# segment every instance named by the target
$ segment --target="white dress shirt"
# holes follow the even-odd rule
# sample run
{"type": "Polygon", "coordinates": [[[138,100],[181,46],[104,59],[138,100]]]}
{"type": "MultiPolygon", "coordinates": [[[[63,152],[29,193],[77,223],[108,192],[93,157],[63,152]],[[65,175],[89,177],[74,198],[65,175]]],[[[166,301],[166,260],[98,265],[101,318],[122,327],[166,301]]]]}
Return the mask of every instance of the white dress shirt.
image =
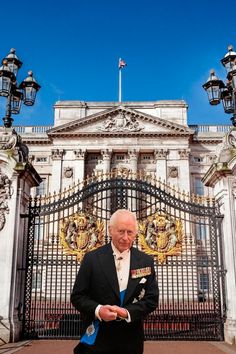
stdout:
{"type": "MultiPolygon", "coordinates": [[[[127,289],[128,282],[130,269],[130,250],[126,250],[121,253],[119,251],[114,245],[111,241],[111,245],[113,252],[113,253],[116,269],[118,282],[119,284],[119,288],[120,292],[127,289]]],[[[101,319],[99,315],[99,311],[102,305],[98,305],[95,310],[95,315],[101,322],[101,319]]],[[[130,322],[131,322],[131,318],[129,313],[126,309],[128,317],[124,319],[125,321],[130,322]]]]}

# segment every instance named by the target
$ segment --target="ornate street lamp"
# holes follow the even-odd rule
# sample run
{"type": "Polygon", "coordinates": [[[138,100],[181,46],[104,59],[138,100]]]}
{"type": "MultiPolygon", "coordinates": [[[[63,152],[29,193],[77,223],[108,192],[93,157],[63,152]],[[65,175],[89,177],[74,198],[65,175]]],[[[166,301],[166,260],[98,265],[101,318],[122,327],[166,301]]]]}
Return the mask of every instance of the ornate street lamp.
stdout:
{"type": "Polygon", "coordinates": [[[214,70],[210,70],[210,76],[205,84],[203,84],[203,88],[207,91],[209,102],[212,105],[217,105],[222,101],[225,113],[232,114],[231,120],[234,127],[236,127],[236,54],[232,46],[228,46],[228,51],[224,57],[221,61],[226,70],[227,80],[226,84],[216,76],[214,70]]]}
{"type": "Polygon", "coordinates": [[[37,92],[40,88],[40,86],[33,77],[32,71],[27,72],[29,76],[18,85],[17,82],[17,77],[18,71],[23,64],[18,58],[15,53],[15,49],[11,49],[9,54],[2,60],[2,65],[0,68],[0,96],[7,97],[6,110],[6,114],[3,119],[5,128],[10,128],[12,125],[13,119],[10,114],[17,114],[20,112],[22,100],[25,105],[30,106],[34,104],[37,92]]]}

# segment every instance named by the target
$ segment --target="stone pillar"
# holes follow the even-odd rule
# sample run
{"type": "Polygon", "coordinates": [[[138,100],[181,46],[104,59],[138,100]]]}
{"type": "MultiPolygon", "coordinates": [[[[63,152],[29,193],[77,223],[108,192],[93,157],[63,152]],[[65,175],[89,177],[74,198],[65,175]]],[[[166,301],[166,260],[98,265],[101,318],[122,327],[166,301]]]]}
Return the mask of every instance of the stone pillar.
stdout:
{"type": "Polygon", "coordinates": [[[138,151],[134,149],[130,149],[129,151],[128,149],[128,153],[130,162],[130,168],[132,172],[132,173],[136,174],[137,172],[137,167],[138,155],[138,151]]]}
{"type": "MultiPolygon", "coordinates": [[[[108,149],[104,149],[100,151],[103,158],[103,174],[108,174],[110,173],[111,165],[111,159],[112,151],[108,149]]],[[[107,197],[106,199],[102,199],[102,206],[101,210],[102,210],[103,217],[106,217],[106,209],[110,209],[110,191],[107,191],[107,197]]],[[[98,205],[98,207],[101,207],[101,205],[98,205]]]]}
{"type": "Polygon", "coordinates": [[[74,169],[75,177],[74,179],[76,184],[79,182],[82,182],[85,178],[84,174],[85,172],[85,150],[81,149],[77,149],[79,150],[74,150],[75,157],[76,161],[76,165],[74,169]]]}
{"type": "Polygon", "coordinates": [[[189,163],[190,149],[182,149],[178,151],[180,160],[179,173],[178,183],[178,187],[182,190],[186,191],[190,191],[190,175],[189,170],[190,172],[189,163]]]}
{"type": "Polygon", "coordinates": [[[24,294],[26,260],[25,249],[27,235],[28,219],[21,216],[27,215],[27,209],[29,201],[30,192],[30,188],[39,185],[41,179],[33,167],[28,161],[27,156],[28,151],[26,146],[20,142],[20,137],[14,132],[8,132],[0,130],[0,270],[0,282],[1,286],[0,305],[0,344],[17,341],[20,340],[22,329],[22,321],[24,294]]]}
{"type": "Polygon", "coordinates": [[[111,157],[112,151],[108,149],[103,149],[102,151],[101,149],[101,153],[103,158],[103,173],[108,173],[110,172],[111,164],[111,157]]]}
{"type": "Polygon", "coordinates": [[[236,343],[236,264],[235,260],[236,252],[236,128],[233,128],[224,138],[222,143],[217,150],[217,158],[205,175],[202,180],[205,185],[213,188],[214,196],[220,207],[221,214],[224,216],[222,224],[223,234],[222,245],[223,245],[226,294],[226,308],[225,337],[225,341],[231,344],[236,343]]]}
{"type": "Polygon", "coordinates": [[[167,181],[167,157],[169,153],[169,150],[167,149],[157,149],[155,150],[154,151],[154,155],[156,163],[156,176],[157,178],[161,178],[162,181],[167,181]]]}
{"type": "Polygon", "coordinates": [[[56,191],[57,193],[62,187],[62,177],[63,179],[62,172],[62,161],[64,153],[64,150],[62,149],[52,149],[52,180],[50,184],[50,192],[54,193],[52,192],[56,191]]]}

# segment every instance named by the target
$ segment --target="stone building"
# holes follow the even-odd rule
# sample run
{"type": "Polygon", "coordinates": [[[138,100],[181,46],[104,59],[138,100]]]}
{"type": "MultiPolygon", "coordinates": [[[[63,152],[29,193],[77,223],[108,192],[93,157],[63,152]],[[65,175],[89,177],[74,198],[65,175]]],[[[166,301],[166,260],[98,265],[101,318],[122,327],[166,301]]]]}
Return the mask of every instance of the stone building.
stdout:
{"type": "Polygon", "coordinates": [[[4,285],[4,291],[0,301],[0,337],[7,341],[14,341],[22,337],[55,338],[77,338],[80,333],[80,319],[70,305],[70,294],[76,272],[84,253],[108,241],[107,223],[112,212],[121,207],[128,208],[137,213],[139,224],[139,233],[134,245],[154,256],[161,293],[159,308],[145,321],[145,334],[147,339],[198,339],[235,341],[236,306],[234,298],[236,287],[234,280],[236,272],[234,259],[236,239],[236,192],[236,156],[235,129],[227,125],[188,125],[186,101],[181,100],[167,101],[131,102],[98,102],[64,101],[55,102],[54,126],[14,127],[14,130],[1,128],[0,137],[0,188],[3,196],[0,203],[0,265],[7,266],[8,272],[0,274],[0,283],[4,285]]]}
{"type": "Polygon", "coordinates": [[[134,173],[142,171],[148,174],[188,192],[202,195],[212,191],[204,189],[201,179],[212,164],[216,155],[216,147],[221,141],[224,134],[229,130],[231,126],[188,126],[187,117],[187,104],[183,101],[126,102],[98,102],[60,101],[55,104],[55,118],[53,127],[16,127],[29,149],[30,161],[40,175],[43,181],[39,188],[40,193],[45,194],[63,189],[81,181],[89,175],[110,172],[118,169],[126,169],[134,173]]]}

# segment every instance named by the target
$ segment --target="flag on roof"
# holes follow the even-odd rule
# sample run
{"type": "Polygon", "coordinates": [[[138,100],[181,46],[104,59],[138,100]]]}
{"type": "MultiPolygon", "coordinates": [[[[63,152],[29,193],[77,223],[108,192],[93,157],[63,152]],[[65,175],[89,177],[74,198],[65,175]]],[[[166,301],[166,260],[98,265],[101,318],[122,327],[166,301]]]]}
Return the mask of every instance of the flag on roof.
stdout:
{"type": "Polygon", "coordinates": [[[119,69],[121,69],[126,66],[127,66],[126,62],[122,59],[119,59],[119,69]]]}

